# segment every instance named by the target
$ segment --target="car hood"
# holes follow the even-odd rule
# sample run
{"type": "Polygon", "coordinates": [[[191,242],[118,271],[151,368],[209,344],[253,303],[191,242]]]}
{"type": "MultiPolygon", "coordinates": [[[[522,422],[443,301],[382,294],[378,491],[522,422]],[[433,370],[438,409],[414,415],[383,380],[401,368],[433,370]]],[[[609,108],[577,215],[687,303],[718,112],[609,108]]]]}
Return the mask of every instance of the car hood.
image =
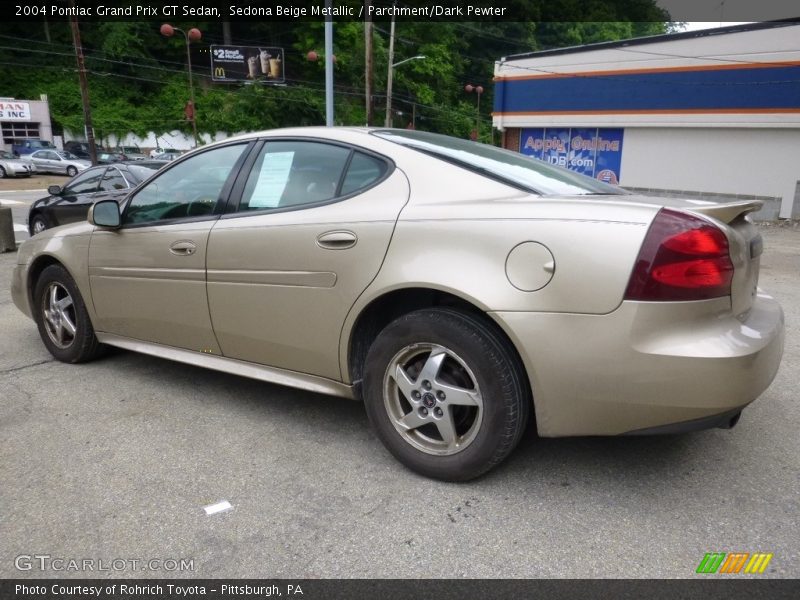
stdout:
{"type": "Polygon", "coordinates": [[[9,159],[5,158],[0,158],[0,163],[17,166],[23,166],[32,164],[28,161],[25,161],[17,158],[13,158],[9,159]]]}

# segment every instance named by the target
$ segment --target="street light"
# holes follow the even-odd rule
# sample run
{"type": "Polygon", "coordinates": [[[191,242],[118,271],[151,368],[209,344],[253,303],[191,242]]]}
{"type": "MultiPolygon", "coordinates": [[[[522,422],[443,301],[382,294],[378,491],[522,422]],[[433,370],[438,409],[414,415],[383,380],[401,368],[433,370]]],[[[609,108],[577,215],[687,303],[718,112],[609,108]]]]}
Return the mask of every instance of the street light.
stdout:
{"type": "Polygon", "coordinates": [[[387,82],[387,101],[386,110],[385,127],[392,127],[391,120],[392,89],[394,68],[410,61],[424,59],[427,57],[423,55],[418,55],[393,63],[389,63],[387,82]]]}
{"type": "Polygon", "coordinates": [[[172,37],[175,31],[183,33],[185,38],[187,54],[187,64],[189,76],[190,104],[187,108],[186,115],[192,122],[194,138],[194,147],[198,147],[198,137],[196,121],[195,102],[192,73],[190,47],[191,40],[197,42],[202,38],[202,34],[200,30],[196,28],[189,29],[188,32],[166,23],[160,27],[160,33],[166,37],[172,37]]]}
{"type": "Polygon", "coordinates": [[[479,85],[474,87],[472,84],[466,84],[464,88],[467,93],[475,92],[477,95],[476,125],[475,132],[475,141],[477,141],[479,137],[480,117],[480,99],[481,95],[484,91],[483,87],[479,85]]]}

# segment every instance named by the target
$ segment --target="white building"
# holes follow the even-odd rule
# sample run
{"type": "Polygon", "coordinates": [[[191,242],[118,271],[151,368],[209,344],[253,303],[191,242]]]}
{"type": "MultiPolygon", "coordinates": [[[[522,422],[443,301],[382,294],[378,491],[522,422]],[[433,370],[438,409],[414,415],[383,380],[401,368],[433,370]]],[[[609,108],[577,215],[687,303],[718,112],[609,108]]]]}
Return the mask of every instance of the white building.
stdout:
{"type": "Polygon", "coordinates": [[[10,150],[15,140],[21,140],[27,138],[35,138],[47,141],[53,142],[53,135],[47,96],[43,95],[40,100],[20,100],[12,98],[0,97],[0,128],[2,132],[2,143],[0,143],[0,149],[10,150]]]}
{"type": "Polygon", "coordinates": [[[761,198],[766,204],[754,217],[764,219],[800,217],[800,22],[774,21],[537,52],[506,57],[496,63],[493,125],[503,132],[503,146],[651,195],[675,195],[708,199],[761,198]]]}

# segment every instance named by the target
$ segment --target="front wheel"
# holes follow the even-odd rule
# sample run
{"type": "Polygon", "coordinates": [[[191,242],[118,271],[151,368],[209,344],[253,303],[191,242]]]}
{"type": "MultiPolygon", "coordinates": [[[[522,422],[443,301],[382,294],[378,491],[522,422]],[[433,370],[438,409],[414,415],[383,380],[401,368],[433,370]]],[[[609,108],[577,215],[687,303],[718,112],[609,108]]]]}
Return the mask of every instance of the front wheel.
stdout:
{"type": "Polygon", "coordinates": [[[63,362],[72,363],[86,362],[100,356],[104,349],[97,339],[82,297],[73,279],[61,265],[50,265],[41,273],[34,290],[35,317],[41,337],[46,347],[55,358],[63,362]]]}
{"type": "Polygon", "coordinates": [[[0,179],[4,178],[8,175],[7,174],[5,170],[1,165],[0,168],[0,179]]]}
{"type": "Polygon", "coordinates": [[[36,214],[30,221],[30,232],[31,236],[35,235],[42,232],[48,228],[48,223],[44,216],[40,214],[36,214]]]}
{"type": "Polygon", "coordinates": [[[433,478],[462,482],[477,477],[501,462],[519,442],[526,425],[531,401],[523,370],[515,353],[508,342],[480,318],[456,310],[435,308],[416,311],[398,318],[382,331],[369,350],[364,371],[364,398],[369,419],[382,442],[397,459],[414,471],[433,478]]]}
{"type": "Polygon", "coordinates": [[[78,172],[77,168],[73,166],[69,166],[66,171],[66,174],[70,177],[74,177],[78,172]]]}

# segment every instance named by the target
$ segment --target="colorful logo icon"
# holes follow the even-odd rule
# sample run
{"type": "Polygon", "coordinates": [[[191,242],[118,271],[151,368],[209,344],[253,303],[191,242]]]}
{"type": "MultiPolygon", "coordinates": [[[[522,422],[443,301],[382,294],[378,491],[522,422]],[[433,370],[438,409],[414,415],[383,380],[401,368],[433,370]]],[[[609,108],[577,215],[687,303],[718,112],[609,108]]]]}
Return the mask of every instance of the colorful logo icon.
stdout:
{"type": "Polygon", "coordinates": [[[773,553],[729,553],[718,552],[714,553],[706,553],[697,568],[696,573],[701,574],[712,574],[716,573],[729,574],[737,574],[741,573],[750,574],[760,574],[764,572],[773,557],[773,553]]]}

